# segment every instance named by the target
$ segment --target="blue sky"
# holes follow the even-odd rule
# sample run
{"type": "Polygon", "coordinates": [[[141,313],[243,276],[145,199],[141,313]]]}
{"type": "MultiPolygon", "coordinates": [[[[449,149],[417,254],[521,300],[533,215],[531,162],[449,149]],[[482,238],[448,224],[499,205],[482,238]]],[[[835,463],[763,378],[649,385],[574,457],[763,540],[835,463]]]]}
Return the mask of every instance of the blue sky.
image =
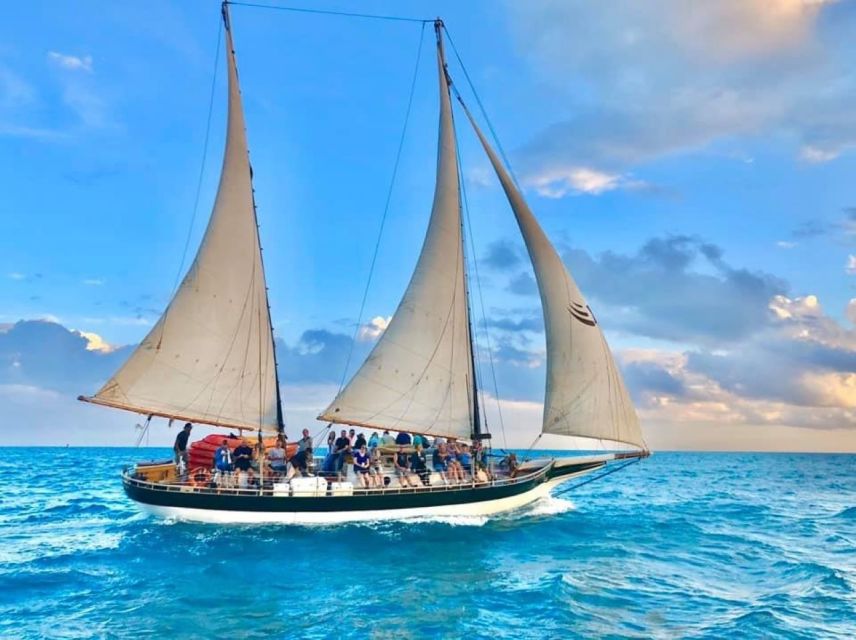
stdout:
{"type": "MultiPolygon", "coordinates": [[[[423,17],[443,16],[534,210],[580,282],[619,356],[654,446],[749,447],[780,441],[785,448],[856,448],[856,200],[852,177],[856,168],[856,79],[852,67],[856,4],[813,0],[724,1],[702,5],[659,1],[598,3],[542,0],[531,2],[327,2],[323,8],[423,17]]],[[[218,2],[89,3],[30,2],[7,6],[0,29],[0,268],[0,324],[42,318],[99,338],[60,340],[65,346],[36,352],[40,342],[6,329],[0,342],[0,385],[17,419],[41,425],[40,440],[50,440],[45,396],[29,405],[25,394],[49,393],[58,414],[80,423],[80,441],[97,441],[128,416],[103,418],[64,401],[97,385],[118,356],[93,347],[131,345],[141,339],[167,302],[180,270],[200,174],[220,21],[218,2]],[[71,362],[68,381],[46,375],[48,361],[71,362]],[[87,420],[103,425],[90,433],[87,420]]],[[[279,12],[236,6],[232,13],[273,315],[293,421],[307,421],[334,393],[354,329],[384,206],[420,37],[420,25],[279,12]]],[[[543,340],[529,268],[510,211],[461,113],[458,130],[475,246],[505,411],[510,421],[536,425],[543,385],[543,340]]],[[[390,316],[409,278],[427,224],[435,162],[437,101],[431,25],[425,29],[414,105],[363,323],[390,316]]],[[[204,228],[216,187],[224,133],[225,83],[222,59],[217,64],[211,131],[187,263],[204,228]]],[[[472,107],[476,104],[454,59],[450,70],[472,107]]],[[[362,330],[353,371],[377,331],[362,330]]]]}

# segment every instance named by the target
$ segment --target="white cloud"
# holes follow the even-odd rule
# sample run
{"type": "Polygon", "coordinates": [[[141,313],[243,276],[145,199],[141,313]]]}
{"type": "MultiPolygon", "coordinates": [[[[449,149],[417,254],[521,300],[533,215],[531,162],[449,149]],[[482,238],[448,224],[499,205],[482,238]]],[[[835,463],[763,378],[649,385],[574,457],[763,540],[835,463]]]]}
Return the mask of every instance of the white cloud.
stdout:
{"type": "Polygon", "coordinates": [[[585,167],[574,167],[572,168],[554,168],[539,174],[531,175],[526,178],[526,184],[533,187],[539,195],[549,198],[561,198],[570,193],[580,193],[596,195],[619,188],[623,183],[623,177],[617,174],[612,174],[585,167]]]}
{"type": "Polygon", "coordinates": [[[102,286],[106,281],[102,278],[89,278],[83,280],[83,284],[90,286],[102,286]]]}
{"type": "Polygon", "coordinates": [[[777,241],[776,246],[782,249],[791,249],[797,246],[799,244],[798,243],[791,241],[777,241]]]}
{"type": "Polygon", "coordinates": [[[54,51],[48,51],[48,58],[52,63],[61,68],[73,71],[81,71],[89,73],[93,73],[93,59],[91,55],[77,56],[65,54],[54,51]]]}
{"type": "MultiPolygon", "coordinates": [[[[854,52],[853,40],[842,35],[853,30],[854,14],[836,10],[828,20],[821,19],[834,3],[802,0],[725,0],[691,3],[669,0],[590,2],[583,0],[534,0],[524,3],[508,1],[510,21],[522,53],[529,58],[556,103],[563,103],[558,113],[570,114],[543,129],[521,152],[523,179],[582,166],[605,176],[624,176],[632,167],[670,154],[693,152],[722,139],[733,146],[758,135],[778,135],[794,143],[794,152],[808,162],[826,162],[856,145],[856,116],[851,107],[856,98],[856,79],[850,71],[854,52]]],[[[607,180],[595,188],[616,188],[607,180]]]]}
{"type": "Polygon", "coordinates": [[[840,155],[840,151],[820,148],[816,146],[809,145],[803,147],[800,151],[800,158],[807,162],[815,164],[824,163],[832,160],[836,158],[840,155]]]}
{"type": "Polygon", "coordinates": [[[368,323],[361,326],[357,336],[358,341],[364,342],[373,341],[379,338],[388,326],[391,320],[391,316],[386,317],[376,316],[368,323]]]}
{"type": "Polygon", "coordinates": [[[78,331],[79,334],[87,340],[86,351],[95,351],[103,353],[110,353],[116,349],[116,347],[108,343],[98,334],[91,332],[78,331]]]}
{"type": "Polygon", "coordinates": [[[845,268],[846,273],[852,275],[856,275],[856,255],[852,254],[848,256],[847,261],[845,268]]]}
{"type": "Polygon", "coordinates": [[[7,274],[8,278],[13,280],[20,281],[26,279],[26,275],[18,272],[12,272],[7,274]]]}

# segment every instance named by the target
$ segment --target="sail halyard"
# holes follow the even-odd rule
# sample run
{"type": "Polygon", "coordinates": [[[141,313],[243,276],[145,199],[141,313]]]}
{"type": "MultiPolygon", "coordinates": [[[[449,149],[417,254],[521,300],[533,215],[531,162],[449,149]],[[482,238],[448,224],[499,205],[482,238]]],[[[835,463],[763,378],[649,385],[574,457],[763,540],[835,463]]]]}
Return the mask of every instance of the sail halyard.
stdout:
{"type": "Polygon", "coordinates": [[[130,411],[232,428],[272,431],[281,429],[282,415],[269,306],[256,215],[244,119],[228,7],[223,3],[228,75],[228,110],[225,152],[218,191],[205,234],[192,264],[161,318],[114,376],[91,398],[80,397],[85,401],[130,411]]]}
{"type": "Polygon", "coordinates": [[[547,374],[542,433],[580,437],[626,444],[647,450],[634,406],[598,323],[576,284],[507,171],[459,96],[459,100],[497,175],[513,210],[534,268],[544,314],[547,349],[547,374]]]}
{"type": "Polygon", "coordinates": [[[318,419],[342,424],[461,438],[472,437],[474,404],[472,347],[468,321],[457,150],[445,64],[438,31],[437,61],[440,93],[440,108],[437,171],[433,206],[423,246],[410,282],[392,319],[365,362],[318,419]]]}

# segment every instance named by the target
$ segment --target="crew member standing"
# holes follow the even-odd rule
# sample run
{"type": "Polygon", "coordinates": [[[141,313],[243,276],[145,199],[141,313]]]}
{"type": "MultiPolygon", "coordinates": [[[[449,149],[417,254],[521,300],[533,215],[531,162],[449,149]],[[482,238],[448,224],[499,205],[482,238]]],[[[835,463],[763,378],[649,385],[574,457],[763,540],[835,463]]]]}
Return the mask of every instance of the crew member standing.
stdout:
{"type": "Polygon", "coordinates": [[[179,466],[183,460],[185,470],[188,464],[188,457],[187,446],[192,427],[192,423],[186,423],[181,431],[177,434],[174,445],[174,454],[175,464],[179,466]]]}

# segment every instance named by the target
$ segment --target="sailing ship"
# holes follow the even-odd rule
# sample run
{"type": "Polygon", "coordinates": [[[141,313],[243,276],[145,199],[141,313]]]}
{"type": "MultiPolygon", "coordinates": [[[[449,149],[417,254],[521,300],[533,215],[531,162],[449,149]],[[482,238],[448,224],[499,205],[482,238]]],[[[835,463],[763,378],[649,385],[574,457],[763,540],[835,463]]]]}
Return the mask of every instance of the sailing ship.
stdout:
{"type": "MultiPolygon", "coordinates": [[[[516,219],[535,272],[544,317],[547,368],[542,433],[619,443],[633,449],[617,452],[534,459],[505,474],[493,464],[489,474],[475,474],[465,483],[432,482],[415,488],[391,478],[384,487],[363,489],[318,478],[306,492],[306,477],[285,482],[260,465],[260,477],[252,487],[193,482],[193,473],[179,475],[171,463],[158,468],[139,463],[122,471],[125,494],[151,514],[185,520],[227,523],[271,522],[305,524],[435,516],[488,515],[516,509],[544,497],[571,480],[599,471],[612,462],[649,456],[632,403],[598,321],[504,165],[456,91],[464,112],[498,177],[516,219]]],[[[222,8],[226,42],[228,105],[226,144],[219,185],[211,216],[196,257],[159,321],[123,365],[93,396],[79,399],[108,407],[238,431],[229,442],[241,440],[245,431],[258,437],[284,433],[284,423],[276,356],[228,2],[222,8]]],[[[435,27],[440,110],[435,193],[426,235],[413,275],[395,313],[366,360],[318,418],[333,423],[477,443],[489,452],[491,436],[481,415],[462,219],[460,171],[452,106],[452,82],[446,62],[442,20],[435,27]]]]}

